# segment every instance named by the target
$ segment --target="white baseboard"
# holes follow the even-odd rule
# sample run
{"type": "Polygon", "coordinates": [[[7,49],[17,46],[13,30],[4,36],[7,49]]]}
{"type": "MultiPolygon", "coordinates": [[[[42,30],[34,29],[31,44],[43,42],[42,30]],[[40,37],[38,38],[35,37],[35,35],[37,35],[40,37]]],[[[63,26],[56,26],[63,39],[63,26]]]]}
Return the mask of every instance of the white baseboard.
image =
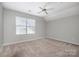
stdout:
{"type": "Polygon", "coordinates": [[[47,37],[45,38],[52,39],[64,42],[73,44],[78,45],[79,45],[79,43],[75,42],[71,42],[64,40],[52,37],[47,37]]]}
{"type": "Polygon", "coordinates": [[[41,39],[45,39],[45,37],[40,37],[36,38],[25,40],[14,42],[8,43],[4,43],[3,46],[6,46],[16,44],[28,41],[31,41],[41,39]]]}
{"type": "Polygon", "coordinates": [[[8,43],[4,43],[3,46],[6,46],[16,44],[28,41],[31,41],[41,39],[52,39],[65,42],[77,45],[79,45],[79,43],[70,42],[65,40],[60,39],[52,37],[45,37],[47,38],[43,37],[40,37],[36,38],[25,40],[14,42],[8,43]]]}

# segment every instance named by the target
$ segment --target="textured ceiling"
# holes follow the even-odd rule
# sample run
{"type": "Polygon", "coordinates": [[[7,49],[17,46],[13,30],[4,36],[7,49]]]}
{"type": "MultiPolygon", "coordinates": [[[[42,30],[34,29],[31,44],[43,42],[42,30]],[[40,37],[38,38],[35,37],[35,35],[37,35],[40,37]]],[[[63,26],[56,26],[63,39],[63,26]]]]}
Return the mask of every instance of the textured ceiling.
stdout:
{"type": "Polygon", "coordinates": [[[4,7],[10,9],[18,11],[27,13],[38,16],[45,18],[48,22],[48,20],[53,20],[58,19],[64,17],[75,15],[78,15],[79,13],[79,3],[77,2],[6,2],[2,3],[4,7]],[[43,7],[46,3],[46,7],[48,14],[47,15],[44,13],[38,13],[42,10],[38,7],[43,7]]]}

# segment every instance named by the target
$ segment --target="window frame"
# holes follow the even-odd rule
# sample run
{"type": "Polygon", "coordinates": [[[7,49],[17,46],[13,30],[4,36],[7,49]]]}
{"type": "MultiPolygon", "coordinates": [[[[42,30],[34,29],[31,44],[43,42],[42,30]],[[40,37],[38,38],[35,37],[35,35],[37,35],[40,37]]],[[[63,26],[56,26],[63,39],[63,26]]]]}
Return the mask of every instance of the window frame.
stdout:
{"type": "MultiPolygon", "coordinates": [[[[19,33],[19,34],[17,34],[17,29],[16,29],[16,35],[29,35],[30,34],[31,35],[31,34],[35,34],[37,32],[35,31],[35,27],[36,27],[36,20],[31,18],[27,18],[22,16],[16,16],[16,18],[19,17],[19,18],[25,18],[26,19],[26,25],[24,26],[23,25],[16,25],[16,28],[18,27],[25,27],[26,28],[26,33],[23,34],[19,33]],[[27,22],[28,20],[33,20],[34,21],[34,26],[27,26],[27,22]],[[27,28],[33,27],[34,29],[33,31],[34,31],[34,33],[27,33],[28,31],[27,31],[27,28]]],[[[17,19],[16,19],[17,20],[17,19]]]]}

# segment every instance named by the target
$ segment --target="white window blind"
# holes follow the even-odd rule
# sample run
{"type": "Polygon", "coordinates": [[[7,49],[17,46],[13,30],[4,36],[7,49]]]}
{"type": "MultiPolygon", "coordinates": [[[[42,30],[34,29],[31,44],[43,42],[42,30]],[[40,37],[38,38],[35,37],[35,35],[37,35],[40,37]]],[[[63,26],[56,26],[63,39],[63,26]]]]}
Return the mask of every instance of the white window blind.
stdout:
{"type": "Polygon", "coordinates": [[[29,19],[26,18],[17,16],[16,19],[16,34],[20,35],[21,34],[35,34],[35,21],[36,20],[32,19],[27,18],[29,19]]]}

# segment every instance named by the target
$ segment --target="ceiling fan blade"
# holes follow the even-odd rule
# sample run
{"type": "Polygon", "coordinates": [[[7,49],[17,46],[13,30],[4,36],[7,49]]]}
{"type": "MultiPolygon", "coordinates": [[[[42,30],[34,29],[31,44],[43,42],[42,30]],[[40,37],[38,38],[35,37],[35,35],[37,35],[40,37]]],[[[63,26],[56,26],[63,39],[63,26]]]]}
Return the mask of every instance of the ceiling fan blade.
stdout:
{"type": "Polygon", "coordinates": [[[45,4],[43,8],[45,9],[47,4],[45,4]]]}
{"type": "Polygon", "coordinates": [[[46,14],[49,14],[47,13],[49,12],[45,11],[46,14]]]}
{"type": "Polygon", "coordinates": [[[44,8],[40,7],[38,8],[42,9],[44,8]]]}
{"type": "Polygon", "coordinates": [[[45,9],[47,5],[49,2],[46,2],[43,7],[45,9]]]}

